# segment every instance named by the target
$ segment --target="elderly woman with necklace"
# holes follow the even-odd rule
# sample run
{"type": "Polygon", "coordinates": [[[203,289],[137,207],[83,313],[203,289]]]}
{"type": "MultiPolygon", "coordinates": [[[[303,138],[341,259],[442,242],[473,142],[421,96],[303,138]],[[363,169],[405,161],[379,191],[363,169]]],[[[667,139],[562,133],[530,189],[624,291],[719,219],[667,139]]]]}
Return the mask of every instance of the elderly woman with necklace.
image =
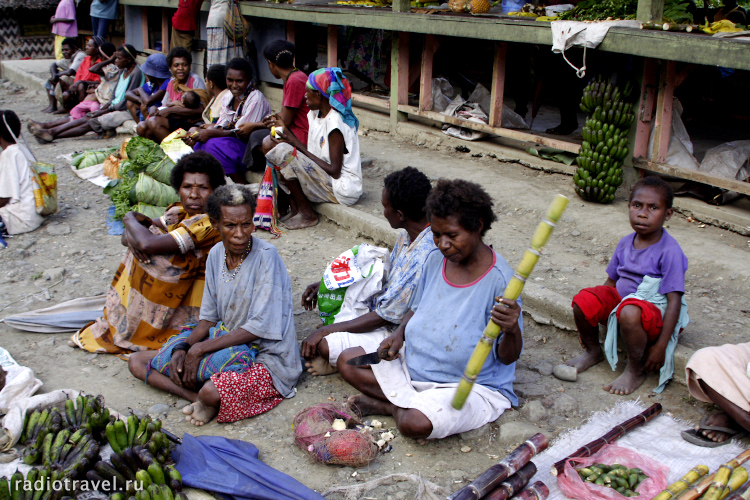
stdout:
{"type": "Polygon", "coordinates": [[[246,59],[236,58],[228,63],[226,73],[226,82],[229,93],[225,94],[219,119],[216,124],[205,125],[191,129],[184,141],[195,149],[209,152],[221,162],[225,172],[235,183],[246,184],[245,171],[243,160],[249,134],[253,131],[265,127],[262,122],[263,118],[271,113],[271,107],[264,95],[252,85],[252,67],[246,59]]]}
{"type": "Polygon", "coordinates": [[[245,186],[221,186],[209,197],[207,211],[213,226],[219,230],[222,239],[209,254],[206,271],[206,282],[198,325],[186,325],[184,332],[170,339],[159,352],[140,352],[131,356],[129,366],[131,373],[152,386],[193,402],[183,409],[188,421],[200,427],[218,414],[217,422],[233,422],[264,413],[295,394],[294,386],[303,369],[294,323],[291,282],[284,263],[273,245],[252,237],[255,197],[245,186]]]}

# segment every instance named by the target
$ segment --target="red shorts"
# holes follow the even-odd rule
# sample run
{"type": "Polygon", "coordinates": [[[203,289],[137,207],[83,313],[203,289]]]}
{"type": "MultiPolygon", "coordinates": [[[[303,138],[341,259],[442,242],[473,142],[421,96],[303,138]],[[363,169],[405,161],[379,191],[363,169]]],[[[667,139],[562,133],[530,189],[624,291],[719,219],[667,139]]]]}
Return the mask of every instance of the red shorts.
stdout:
{"type": "Polygon", "coordinates": [[[264,413],[281,403],[284,398],[275,388],[270,373],[262,364],[254,363],[248,371],[242,373],[234,372],[223,372],[212,375],[211,379],[220,394],[220,409],[216,420],[221,423],[234,422],[264,413]]]}
{"type": "Polygon", "coordinates": [[[617,318],[619,322],[621,309],[627,305],[633,305],[640,308],[642,325],[648,336],[648,341],[654,341],[659,337],[663,324],[661,311],[651,302],[633,298],[622,300],[616,288],[608,286],[597,286],[581,290],[573,299],[573,305],[578,305],[590,325],[595,327],[599,324],[605,324],[612,311],[620,304],[617,310],[617,318]]]}

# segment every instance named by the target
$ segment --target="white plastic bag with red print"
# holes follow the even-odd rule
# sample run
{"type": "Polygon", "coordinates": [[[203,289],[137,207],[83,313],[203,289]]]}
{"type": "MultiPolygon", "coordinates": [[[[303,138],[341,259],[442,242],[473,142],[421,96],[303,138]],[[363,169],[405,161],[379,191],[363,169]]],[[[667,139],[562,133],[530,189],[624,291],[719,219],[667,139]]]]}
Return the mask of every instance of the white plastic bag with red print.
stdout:
{"type": "Polygon", "coordinates": [[[577,468],[586,467],[598,463],[609,465],[618,464],[631,468],[640,468],[647,477],[634,491],[640,495],[631,498],[635,499],[649,500],[668,487],[667,479],[669,468],[630,449],[609,444],[590,457],[580,458],[573,458],[566,461],[563,472],[558,477],[558,487],[567,497],[579,500],[627,500],[628,498],[610,487],[597,485],[593,483],[585,482],[576,471],[577,468]]]}

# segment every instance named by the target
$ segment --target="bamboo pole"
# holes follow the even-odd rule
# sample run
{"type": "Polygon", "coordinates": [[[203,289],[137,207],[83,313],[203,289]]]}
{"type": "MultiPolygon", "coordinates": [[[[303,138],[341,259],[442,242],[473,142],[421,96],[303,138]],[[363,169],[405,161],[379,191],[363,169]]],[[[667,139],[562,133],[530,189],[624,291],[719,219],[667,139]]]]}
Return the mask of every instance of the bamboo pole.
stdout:
{"type": "Polygon", "coordinates": [[[743,486],[741,487],[726,500],[750,500],[750,482],[748,482],[743,486]]]}
{"type": "Polygon", "coordinates": [[[516,495],[513,499],[520,500],[546,500],[549,495],[549,488],[541,481],[537,481],[516,495]]]}
{"type": "Polygon", "coordinates": [[[497,464],[489,468],[476,479],[450,496],[447,500],[479,500],[501,484],[507,478],[513,475],[529,462],[534,456],[548,447],[548,440],[544,434],[537,433],[519,446],[497,464]]]}
{"type": "Polygon", "coordinates": [[[656,403],[638,415],[621,423],[613,428],[606,434],[600,438],[585,445],[570,455],[555,463],[550,472],[553,476],[557,476],[564,468],[565,462],[572,458],[579,458],[591,456],[605,445],[609,444],[618,439],[630,431],[648,422],[660,414],[662,407],[661,403],[656,403]]]}
{"type": "MultiPolygon", "coordinates": [[[[718,472],[706,477],[696,485],[676,498],[679,500],[695,500],[708,491],[708,488],[714,484],[714,480],[718,472]]],[[[750,458],[750,450],[745,450],[745,451],[730,461],[720,467],[719,472],[725,467],[731,471],[731,470],[747,462],[750,458]]]]}
{"type": "Polygon", "coordinates": [[[529,462],[516,473],[505,481],[497,488],[493,490],[482,499],[484,500],[507,500],[526,486],[531,478],[536,474],[537,468],[533,462],[529,462]]]}
{"type": "MultiPolygon", "coordinates": [[[[523,289],[526,280],[533,270],[539,258],[541,248],[545,246],[557,222],[567,206],[568,198],[562,195],[557,195],[549,207],[545,218],[538,226],[533,236],[530,248],[526,252],[513,277],[507,285],[503,297],[514,301],[518,299],[523,289]]],[[[462,409],[485,362],[493,347],[495,341],[501,332],[500,327],[490,320],[485,328],[484,332],[467,364],[464,374],[460,381],[455,393],[452,405],[457,411],[462,409]]]]}
{"type": "Polygon", "coordinates": [[[745,467],[737,467],[733,472],[729,479],[727,485],[719,496],[719,500],[722,500],[738,489],[748,481],[748,472],[745,467]]]}
{"type": "Polygon", "coordinates": [[[669,486],[655,497],[652,500],[669,500],[672,498],[677,496],[688,488],[709,472],[709,468],[704,465],[698,465],[679,480],[669,486]]]}

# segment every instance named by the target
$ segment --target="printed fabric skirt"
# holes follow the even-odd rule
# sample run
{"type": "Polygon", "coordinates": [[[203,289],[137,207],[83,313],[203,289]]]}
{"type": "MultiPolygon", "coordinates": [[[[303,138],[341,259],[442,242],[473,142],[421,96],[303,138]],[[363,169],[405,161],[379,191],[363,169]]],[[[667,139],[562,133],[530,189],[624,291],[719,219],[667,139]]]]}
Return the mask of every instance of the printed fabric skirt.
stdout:
{"type": "Polygon", "coordinates": [[[223,27],[219,28],[207,28],[207,69],[216,64],[220,64],[225,65],[233,58],[243,57],[244,52],[241,40],[234,41],[229,39],[223,27]]]}
{"type": "Polygon", "coordinates": [[[211,379],[220,394],[220,406],[217,421],[221,423],[235,422],[267,412],[279,404],[284,398],[275,388],[269,371],[261,364],[255,362],[249,370],[242,372],[224,372],[213,375],[211,379]]]}

